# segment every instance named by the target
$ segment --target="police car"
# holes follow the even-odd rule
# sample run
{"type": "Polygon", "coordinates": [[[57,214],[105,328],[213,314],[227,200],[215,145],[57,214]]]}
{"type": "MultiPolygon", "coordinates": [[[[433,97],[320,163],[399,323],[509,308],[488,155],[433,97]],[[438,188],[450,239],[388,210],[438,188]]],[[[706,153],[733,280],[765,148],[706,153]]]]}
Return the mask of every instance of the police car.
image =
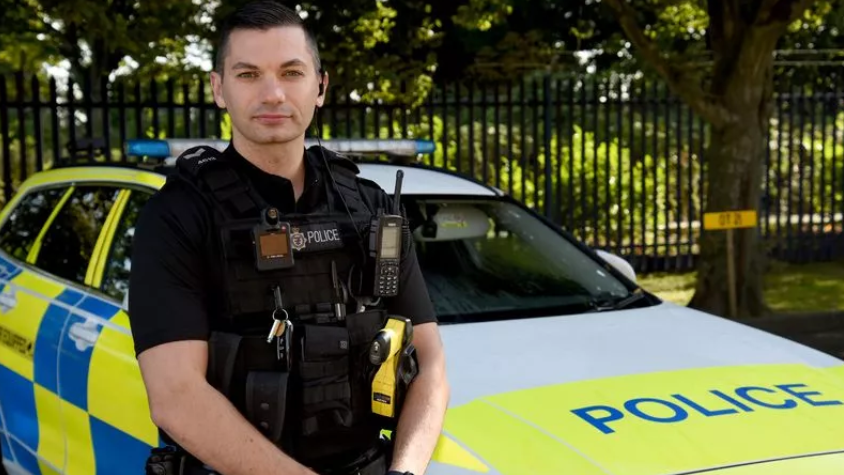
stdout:
{"type": "MultiPolygon", "coordinates": [[[[497,189],[445,171],[422,166],[361,162],[361,174],[392,192],[397,169],[405,171],[401,196],[412,221],[421,266],[441,323],[453,393],[449,411],[428,475],[500,474],[657,475],[704,473],[724,475],[844,474],[844,361],[798,344],[728,320],[661,301],[635,286],[635,273],[622,259],[589,249],[497,189]]],[[[5,470],[10,474],[139,474],[150,448],[162,443],[151,421],[125,310],[134,224],[146,200],[164,183],[171,159],[196,141],[130,141],[130,152],[166,159],[157,166],[73,166],[41,172],[28,179],[0,215],[0,449],[5,470]]],[[[336,141],[323,144],[338,151],[430,152],[430,144],[413,141],[336,141]]],[[[226,143],[204,142],[222,148],[226,143]]]]}

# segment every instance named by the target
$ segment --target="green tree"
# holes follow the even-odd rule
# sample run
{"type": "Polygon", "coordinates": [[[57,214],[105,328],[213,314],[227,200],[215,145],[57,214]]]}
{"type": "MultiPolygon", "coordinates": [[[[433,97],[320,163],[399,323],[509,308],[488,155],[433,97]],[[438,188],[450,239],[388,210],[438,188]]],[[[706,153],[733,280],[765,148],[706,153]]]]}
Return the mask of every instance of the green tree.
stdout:
{"type": "MultiPolygon", "coordinates": [[[[653,69],[642,71],[641,62],[634,54],[636,48],[625,35],[618,22],[605,8],[606,2],[591,0],[583,2],[550,2],[546,0],[465,0],[461,2],[434,3],[434,17],[442,23],[441,38],[437,47],[437,73],[440,78],[451,80],[463,78],[467,74],[489,79],[512,78],[541,69],[551,68],[580,75],[589,70],[599,75],[618,73],[655,73],[653,69]],[[578,56],[589,51],[590,57],[584,64],[578,56]]],[[[776,74],[804,80],[830,81],[829,75],[818,75],[818,70],[792,62],[801,59],[844,59],[844,1],[818,0],[808,16],[791,23],[776,47],[783,51],[776,58],[784,64],[776,74]],[[818,49],[839,52],[819,54],[818,49]]],[[[675,59],[681,53],[684,60],[691,65],[713,61],[707,39],[709,19],[705,0],[644,0],[634,2],[638,22],[661,50],[670,51],[675,59]]],[[[740,4],[753,2],[738,0],[740,4]]]]}
{"type": "MultiPolygon", "coordinates": [[[[399,2],[352,0],[341,2],[326,0],[309,0],[300,2],[285,2],[300,13],[307,28],[314,32],[319,46],[323,65],[330,76],[331,91],[347,95],[354,92],[355,100],[392,102],[402,100],[410,104],[427,95],[433,86],[432,79],[437,61],[433,50],[440,37],[440,25],[429,2],[421,0],[406,0],[399,2]],[[407,83],[407,89],[402,92],[400,84],[407,83]]],[[[221,19],[248,0],[223,0],[213,14],[213,21],[208,24],[202,35],[216,48],[218,37],[217,25],[221,19]]]]}
{"type": "MultiPolygon", "coordinates": [[[[835,79],[828,75],[813,73],[812,68],[774,67],[777,49],[840,48],[844,19],[844,2],[799,0],[613,0],[577,2],[549,2],[541,0],[471,0],[444,32],[443,47],[464,40],[464,48],[445,53],[440,59],[453,67],[445,70],[452,78],[466,72],[485,77],[519,78],[539,68],[569,69],[573,75],[625,73],[639,73],[659,77],[709,126],[709,143],[706,152],[707,179],[703,191],[706,210],[755,209],[759,206],[764,155],[764,136],[768,130],[774,81],[787,78],[819,86],[835,79]],[[573,61],[573,51],[591,51],[595,55],[584,64],[573,61]]],[[[701,245],[699,281],[691,306],[722,315],[728,314],[724,235],[705,231],[701,245]]],[[[738,311],[744,315],[757,315],[767,312],[762,293],[764,258],[755,229],[737,232],[738,311]]]]}
{"type": "Polygon", "coordinates": [[[52,48],[43,42],[39,41],[40,22],[34,19],[30,11],[34,5],[30,0],[0,0],[0,74],[16,71],[30,71],[40,69],[40,63],[50,59],[51,53],[58,53],[52,48]]]}
{"type": "Polygon", "coordinates": [[[0,32],[0,64],[5,64],[7,69],[38,71],[44,62],[57,63],[63,59],[69,62],[71,76],[78,85],[91,80],[90,97],[96,101],[102,98],[101,84],[119,67],[127,57],[138,63],[140,71],[153,75],[163,69],[158,57],[168,58],[170,64],[179,64],[179,60],[184,58],[187,45],[199,39],[201,16],[205,7],[191,0],[22,0],[0,0],[0,32]]]}
{"type": "MultiPolygon", "coordinates": [[[[829,12],[829,3],[806,0],[724,0],[655,1],[630,3],[626,0],[605,0],[603,4],[611,10],[628,39],[634,46],[641,60],[656,71],[673,91],[710,124],[710,141],[706,154],[708,170],[704,210],[712,212],[742,209],[758,209],[760,198],[765,134],[769,121],[773,88],[774,51],[795,21],[829,12]],[[694,61],[677,48],[667,47],[658,35],[661,27],[660,19],[681,13],[698,21],[699,28],[706,28],[705,45],[699,39],[686,51],[707,52],[712,61],[694,61]],[[647,20],[657,18],[655,25],[647,20]]],[[[721,232],[705,232],[702,236],[696,290],[690,306],[721,315],[729,313],[726,271],[726,243],[721,232]]],[[[756,228],[736,232],[737,303],[739,315],[758,315],[768,312],[762,294],[764,259],[756,228]]]]}

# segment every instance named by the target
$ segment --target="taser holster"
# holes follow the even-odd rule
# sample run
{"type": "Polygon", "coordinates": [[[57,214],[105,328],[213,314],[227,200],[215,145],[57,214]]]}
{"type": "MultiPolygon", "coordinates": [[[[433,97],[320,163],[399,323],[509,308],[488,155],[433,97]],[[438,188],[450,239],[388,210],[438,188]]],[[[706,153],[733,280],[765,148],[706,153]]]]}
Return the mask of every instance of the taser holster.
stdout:
{"type": "Polygon", "coordinates": [[[387,419],[389,428],[394,428],[397,423],[396,418],[401,412],[401,404],[411,383],[418,373],[418,369],[415,352],[415,348],[412,343],[413,334],[412,323],[408,318],[397,316],[390,316],[382,329],[375,337],[370,348],[370,363],[376,366],[375,373],[372,380],[372,412],[387,419]]]}

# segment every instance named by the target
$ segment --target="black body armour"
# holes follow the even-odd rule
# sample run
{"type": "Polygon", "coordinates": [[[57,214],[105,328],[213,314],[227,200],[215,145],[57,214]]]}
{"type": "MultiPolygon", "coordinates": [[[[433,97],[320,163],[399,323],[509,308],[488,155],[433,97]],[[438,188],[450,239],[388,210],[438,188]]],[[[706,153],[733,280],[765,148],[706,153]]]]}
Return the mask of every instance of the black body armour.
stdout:
{"type": "MultiPolygon", "coordinates": [[[[366,246],[370,223],[377,212],[358,188],[356,164],[325,150],[331,172],[352,216],[337,198],[337,193],[330,189],[322,209],[302,215],[280,214],[280,220],[290,224],[290,242],[295,262],[291,268],[258,271],[253,231],[268,206],[218,151],[204,146],[186,151],[178,160],[175,175],[194,186],[212,204],[222,267],[223,327],[214,326],[209,343],[209,383],[222,392],[254,426],[285,452],[308,466],[319,467],[350,463],[379,444],[381,428],[390,428],[390,421],[371,413],[371,381],[376,368],[368,362],[368,347],[387,319],[385,311],[377,308],[361,312],[353,299],[338,303],[334,274],[348,291],[350,284],[356,295],[369,252],[366,246]],[[267,342],[275,311],[276,318],[289,317],[289,350],[280,350],[277,338],[267,342]],[[345,308],[345,317],[337,318],[337,303],[345,308]]],[[[322,179],[324,187],[332,186],[331,179],[322,179]]]]}

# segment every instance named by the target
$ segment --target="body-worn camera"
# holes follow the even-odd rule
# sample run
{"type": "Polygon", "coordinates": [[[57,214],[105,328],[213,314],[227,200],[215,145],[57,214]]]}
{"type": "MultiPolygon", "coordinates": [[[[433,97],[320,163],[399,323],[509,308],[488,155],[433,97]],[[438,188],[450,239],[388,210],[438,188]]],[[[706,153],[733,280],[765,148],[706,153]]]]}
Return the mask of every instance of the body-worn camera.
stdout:
{"type": "Polygon", "coordinates": [[[268,208],[262,214],[262,222],[253,227],[253,239],[255,251],[256,267],[260,271],[283,269],[293,267],[295,263],[290,242],[290,224],[280,220],[279,211],[275,208],[268,208]]]}

